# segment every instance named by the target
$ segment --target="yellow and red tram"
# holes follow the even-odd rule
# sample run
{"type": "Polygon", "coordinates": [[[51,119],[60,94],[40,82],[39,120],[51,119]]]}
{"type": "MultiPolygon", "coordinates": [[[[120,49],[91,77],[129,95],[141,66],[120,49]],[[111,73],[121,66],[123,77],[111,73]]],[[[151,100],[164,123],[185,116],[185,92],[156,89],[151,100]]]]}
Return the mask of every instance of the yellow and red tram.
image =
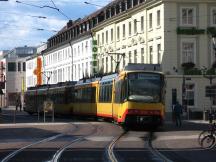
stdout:
{"type": "Polygon", "coordinates": [[[43,106],[45,101],[48,100],[52,100],[53,102],[53,106],[55,110],[55,114],[66,115],[72,115],[72,111],[74,100],[74,88],[75,82],[67,82],[63,83],[60,83],[52,85],[44,85],[33,87],[28,88],[24,95],[24,110],[30,114],[38,113],[42,113],[43,111],[43,106]]]}
{"type": "Polygon", "coordinates": [[[79,114],[95,116],[113,120],[120,124],[124,124],[128,125],[133,124],[144,124],[146,123],[159,125],[163,123],[164,116],[165,112],[164,98],[165,92],[165,84],[164,77],[163,73],[157,71],[135,70],[125,70],[117,74],[114,74],[102,77],[99,81],[79,84],[75,85],[75,89],[79,89],[79,91],[85,90],[88,87],[94,88],[89,95],[95,96],[91,102],[84,103],[85,93],[78,96],[82,99],[80,103],[76,98],[75,110],[80,113],[79,114]]]}
{"type": "Polygon", "coordinates": [[[113,120],[120,124],[124,124],[128,125],[133,124],[139,124],[143,125],[148,124],[154,124],[159,125],[163,123],[165,112],[165,82],[163,73],[153,70],[132,69],[128,68],[118,73],[99,78],[80,81],[75,84],[74,83],[63,85],[51,85],[47,94],[47,87],[36,87],[27,91],[25,95],[26,105],[25,110],[30,113],[35,113],[39,110],[41,113],[43,103],[49,93],[49,97],[53,100],[55,112],[57,114],[65,114],[76,116],[83,116],[100,117],[113,120]]]}

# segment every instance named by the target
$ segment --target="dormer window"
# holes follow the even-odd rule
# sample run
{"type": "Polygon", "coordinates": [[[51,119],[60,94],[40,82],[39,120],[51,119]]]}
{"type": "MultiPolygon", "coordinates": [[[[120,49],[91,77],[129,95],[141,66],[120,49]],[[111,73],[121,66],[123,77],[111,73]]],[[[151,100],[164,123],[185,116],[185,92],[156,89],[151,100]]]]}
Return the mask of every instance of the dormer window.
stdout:
{"type": "Polygon", "coordinates": [[[106,19],[110,18],[110,9],[107,9],[106,12],[106,19]]]}
{"type": "Polygon", "coordinates": [[[121,10],[122,12],[126,10],[126,6],[125,2],[121,2],[121,10]]]}
{"type": "Polygon", "coordinates": [[[138,4],[138,0],[133,0],[133,6],[139,5],[138,4]]]}
{"type": "Polygon", "coordinates": [[[111,9],[111,17],[114,16],[115,16],[115,8],[113,6],[111,9]]]}
{"type": "Polygon", "coordinates": [[[131,0],[127,0],[127,9],[130,9],[132,6],[132,1],[131,0]]]}

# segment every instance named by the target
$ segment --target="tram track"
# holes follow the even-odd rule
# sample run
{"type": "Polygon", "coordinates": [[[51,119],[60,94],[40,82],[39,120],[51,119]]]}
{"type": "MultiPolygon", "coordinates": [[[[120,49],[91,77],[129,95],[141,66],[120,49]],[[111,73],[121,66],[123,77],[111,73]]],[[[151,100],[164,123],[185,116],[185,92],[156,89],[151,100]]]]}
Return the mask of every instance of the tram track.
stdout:
{"type": "Polygon", "coordinates": [[[62,147],[56,151],[56,152],[51,160],[48,161],[51,162],[58,162],[60,159],[64,151],[65,151],[75,143],[78,142],[82,141],[87,137],[95,133],[95,131],[96,133],[98,128],[97,124],[96,126],[92,124],[90,124],[94,127],[91,132],[84,136],[77,138],[66,144],[62,147]]]}
{"type": "MultiPolygon", "coordinates": [[[[41,144],[45,144],[49,142],[54,142],[61,139],[60,138],[64,139],[65,136],[67,138],[69,133],[73,133],[73,134],[77,132],[81,129],[77,124],[73,124],[71,123],[69,124],[74,126],[73,130],[72,128],[72,131],[70,125],[69,128],[67,130],[62,133],[57,134],[46,138],[32,143],[28,145],[21,147],[21,148],[14,151],[10,153],[5,157],[2,160],[2,162],[5,162],[12,161],[20,154],[25,152],[26,151],[32,150],[31,148],[41,144]]],[[[70,142],[66,141],[61,148],[56,150],[58,151],[50,151],[49,154],[51,154],[52,159],[46,159],[45,161],[55,162],[56,161],[60,158],[62,153],[69,147],[74,143],[82,140],[86,136],[78,137],[78,138],[71,136],[70,142]]],[[[96,131],[95,125],[89,124],[93,126],[93,128],[90,134],[91,134],[96,131]]]]}
{"type": "MultiPolygon", "coordinates": [[[[173,162],[173,161],[169,159],[158,151],[157,149],[152,146],[152,142],[153,138],[152,136],[152,132],[148,132],[147,136],[145,136],[144,141],[144,149],[140,150],[140,155],[142,155],[141,151],[142,152],[146,154],[146,152],[148,152],[153,155],[149,156],[152,158],[150,159],[148,159],[147,162],[151,162],[149,161],[156,162],[173,162]]],[[[128,134],[128,131],[125,131],[117,137],[112,140],[112,141],[107,148],[107,149],[106,153],[108,162],[116,162],[125,161],[121,159],[120,160],[121,156],[118,155],[117,150],[115,147],[115,146],[124,136],[128,134]]],[[[129,150],[126,151],[128,152],[132,152],[135,150],[131,149],[129,150]]]]}

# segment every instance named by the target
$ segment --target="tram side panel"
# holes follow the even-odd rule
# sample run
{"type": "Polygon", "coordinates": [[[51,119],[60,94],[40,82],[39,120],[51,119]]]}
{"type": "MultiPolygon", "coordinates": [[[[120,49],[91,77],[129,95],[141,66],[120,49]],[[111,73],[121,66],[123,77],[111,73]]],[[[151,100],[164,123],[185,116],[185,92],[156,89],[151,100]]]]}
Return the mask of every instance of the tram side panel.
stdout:
{"type": "Polygon", "coordinates": [[[100,117],[112,119],[113,115],[111,114],[113,114],[112,109],[112,82],[110,81],[108,82],[100,83],[98,87],[98,91],[99,91],[98,95],[97,110],[97,116],[100,117]]]}
{"type": "Polygon", "coordinates": [[[82,116],[91,116],[95,117],[96,115],[96,96],[96,87],[89,86],[85,87],[87,86],[83,87],[78,87],[76,88],[75,97],[75,102],[73,108],[73,115],[82,116]]]}

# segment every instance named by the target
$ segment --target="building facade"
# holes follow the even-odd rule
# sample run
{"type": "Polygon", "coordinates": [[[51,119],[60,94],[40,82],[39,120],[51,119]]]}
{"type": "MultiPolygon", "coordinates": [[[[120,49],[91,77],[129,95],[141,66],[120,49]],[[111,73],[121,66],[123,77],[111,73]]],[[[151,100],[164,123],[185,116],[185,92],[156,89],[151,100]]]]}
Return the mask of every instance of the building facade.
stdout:
{"type": "Polygon", "coordinates": [[[0,51],[0,58],[1,62],[0,63],[0,107],[5,107],[6,105],[6,97],[5,92],[6,94],[5,85],[6,81],[5,76],[6,78],[6,73],[5,68],[6,70],[6,65],[4,59],[5,53],[6,55],[9,51],[7,50],[3,50],[5,51],[0,51]]]}
{"type": "Polygon", "coordinates": [[[92,67],[97,68],[96,71],[105,73],[114,72],[117,68],[120,70],[129,63],[160,64],[167,79],[166,101],[167,113],[169,116],[172,111],[172,105],[178,100],[184,105],[187,117],[201,117],[204,111],[216,108],[216,97],[206,97],[205,91],[205,87],[211,85],[215,84],[214,78],[210,84],[209,76],[215,76],[215,69],[211,67],[215,62],[216,52],[211,38],[216,35],[216,4],[215,0],[195,0],[191,1],[185,0],[115,0],[104,7],[82,19],[74,21],[70,20],[64,28],[48,40],[48,48],[43,52],[44,63],[44,73],[50,76],[50,83],[54,83],[71,80],[77,80],[92,72],[92,67]],[[116,66],[120,63],[119,67],[116,66]]]}
{"type": "Polygon", "coordinates": [[[6,85],[5,89],[6,99],[6,106],[16,105],[16,100],[17,98],[21,98],[21,101],[23,101],[23,97],[26,85],[25,80],[26,82],[26,60],[29,55],[32,55],[36,53],[36,48],[34,47],[28,47],[24,46],[26,47],[19,47],[15,48],[7,53],[2,60],[3,64],[4,66],[5,64],[5,79],[6,85]]]}
{"type": "Polygon", "coordinates": [[[41,73],[45,70],[43,70],[44,66],[43,58],[41,54],[42,52],[43,51],[47,49],[47,44],[43,44],[39,46],[38,46],[36,51],[37,51],[35,55],[29,56],[26,61],[26,89],[30,87],[33,87],[38,85],[45,84],[45,77],[43,77],[43,73],[41,73]]]}
{"type": "MultiPolygon", "coordinates": [[[[212,36],[216,35],[216,2],[212,0],[194,0],[193,2],[185,0],[174,0],[144,1],[133,0],[121,1],[116,0],[103,9],[100,14],[104,15],[105,20],[96,25],[92,30],[95,39],[98,43],[98,48],[99,70],[106,72],[113,72],[118,61],[121,69],[128,63],[161,64],[163,72],[166,74],[167,82],[166,104],[168,115],[172,113],[172,105],[178,100],[183,104],[188,118],[202,118],[204,111],[216,108],[215,97],[211,99],[205,95],[205,87],[209,85],[209,80],[203,77],[203,72],[208,71],[210,75],[215,75],[215,70],[211,68],[215,60],[215,51],[213,47],[212,36]]],[[[215,84],[214,79],[211,84],[215,84]]]]}

